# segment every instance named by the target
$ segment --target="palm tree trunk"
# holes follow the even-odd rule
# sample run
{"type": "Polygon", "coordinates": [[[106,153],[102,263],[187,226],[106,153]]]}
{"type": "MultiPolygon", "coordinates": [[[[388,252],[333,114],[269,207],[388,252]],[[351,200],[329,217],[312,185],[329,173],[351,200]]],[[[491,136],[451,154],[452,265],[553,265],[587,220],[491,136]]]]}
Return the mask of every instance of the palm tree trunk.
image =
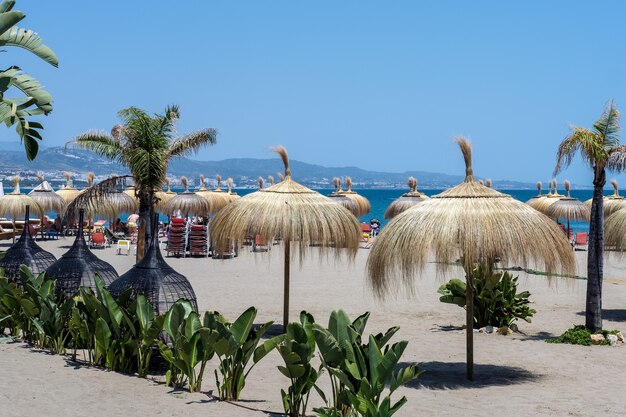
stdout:
{"type": "Polygon", "coordinates": [[[603,272],[604,234],[603,189],[606,181],[605,169],[599,169],[594,166],[594,190],[592,202],[590,222],[588,252],[587,284],[586,303],[586,327],[592,331],[602,330],[602,294],[603,272]]]}
{"type": "Polygon", "coordinates": [[[152,204],[153,198],[153,191],[140,189],[139,193],[139,215],[140,221],[137,239],[137,245],[136,262],[139,262],[144,256],[151,238],[152,232],[152,217],[154,209],[152,204]]]}

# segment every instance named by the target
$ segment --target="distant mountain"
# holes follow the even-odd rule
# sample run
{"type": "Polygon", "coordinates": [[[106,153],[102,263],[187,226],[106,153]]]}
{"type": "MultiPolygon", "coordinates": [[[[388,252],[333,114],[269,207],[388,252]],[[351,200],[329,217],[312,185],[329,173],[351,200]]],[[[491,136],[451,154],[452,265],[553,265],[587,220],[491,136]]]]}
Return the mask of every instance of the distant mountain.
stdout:
{"type": "MultiPolygon", "coordinates": [[[[27,161],[23,149],[7,148],[0,148],[0,176],[9,176],[19,172],[23,176],[33,178],[37,171],[43,171],[48,179],[59,183],[65,170],[77,174],[77,179],[83,179],[86,172],[93,171],[98,177],[128,173],[127,169],[122,166],[95,155],[88,151],[55,147],[41,149],[35,161],[31,162],[27,161]]],[[[404,188],[408,177],[413,176],[418,179],[420,189],[439,189],[451,186],[463,181],[463,177],[459,176],[421,171],[414,171],[395,173],[368,171],[357,167],[328,167],[291,160],[291,167],[295,179],[309,186],[317,188],[330,188],[334,177],[352,177],[354,188],[404,188]]],[[[168,173],[170,177],[188,176],[193,184],[197,184],[198,178],[201,174],[212,181],[218,173],[224,178],[232,177],[238,186],[255,186],[258,177],[272,175],[277,179],[277,172],[283,172],[282,162],[278,158],[270,159],[237,158],[218,161],[199,161],[186,158],[179,158],[170,163],[168,173]]],[[[501,189],[515,189],[534,188],[534,184],[504,180],[495,180],[494,186],[501,189]]],[[[7,142],[0,142],[1,147],[7,142]]]]}

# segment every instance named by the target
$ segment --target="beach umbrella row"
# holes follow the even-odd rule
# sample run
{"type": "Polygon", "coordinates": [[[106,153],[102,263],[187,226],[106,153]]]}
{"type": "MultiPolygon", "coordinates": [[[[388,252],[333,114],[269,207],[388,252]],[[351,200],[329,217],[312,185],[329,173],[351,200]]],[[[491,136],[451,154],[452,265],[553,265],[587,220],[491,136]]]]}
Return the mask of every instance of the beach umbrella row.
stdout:
{"type": "Polygon", "coordinates": [[[44,212],[39,204],[34,199],[20,191],[20,178],[18,174],[10,179],[14,186],[14,190],[10,193],[4,195],[0,200],[0,214],[10,214],[15,219],[19,218],[24,213],[28,207],[39,217],[43,216],[44,212]]]}

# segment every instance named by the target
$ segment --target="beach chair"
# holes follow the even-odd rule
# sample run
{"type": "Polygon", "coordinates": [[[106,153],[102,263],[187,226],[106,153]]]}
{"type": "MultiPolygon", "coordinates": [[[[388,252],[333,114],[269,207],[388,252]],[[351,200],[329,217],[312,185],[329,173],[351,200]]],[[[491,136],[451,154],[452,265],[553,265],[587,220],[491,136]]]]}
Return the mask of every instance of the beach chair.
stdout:
{"type": "Polygon", "coordinates": [[[270,245],[268,244],[268,240],[258,235],[256,235],[252,245],[252,251],[255,252],[266,252],[270,250],[270,245]]]}
{"type": "Polygon", "coordinates": [[[93,225],[93,229],[91,229],[95,232],[102,232],[104,227],[107,222],[106,220],[97,220],[93,225]]]}
{"type": "Polygon", "coordinates": [[[588,232],[577,232],[576,235],[574,243],[574,249],[577,250],[587,250],[588,240],[588,232]]]}
{"type": "Polygon", "coordinates": [[[102,248],[106,248],[107,246],[107,242],[103,232],[95,232],[91,234],[90,244],[90,248],[95,248],[97,247],[102,248]]]}
{"type": "Polygon", "coordinates": [[[119,255],[124,251],[127,256],[130,254],[131,244],[130,240],[118,240],[117,243],[117,255],[119,255]]]}
{"type": "Polygon", "coordinates": [[[0,224],[0,240],[14,239],[13,238],[13,229],[7,231],[6,232],[0,224]]]}
{"type": "Polygon", "coordinates": [[[122,233],[116,233],[112,231],[107,227],[103,227],[103,232],[107,240],[112,243],[115,244],[120,240],[126,240],[127,236],[122,233]]]}

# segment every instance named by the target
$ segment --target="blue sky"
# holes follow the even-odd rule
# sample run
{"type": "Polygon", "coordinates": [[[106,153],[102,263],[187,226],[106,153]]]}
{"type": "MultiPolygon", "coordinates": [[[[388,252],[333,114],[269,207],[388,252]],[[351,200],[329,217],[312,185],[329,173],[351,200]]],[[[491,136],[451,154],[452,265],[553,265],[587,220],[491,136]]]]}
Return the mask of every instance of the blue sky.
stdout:
{"type": "MultiPolygon", "coordinates": [[[[381,1],[305,2],[281,1],[178,1],[109,1],[105,2],[18,0],[17,7],[28,14],[21,26],[36,30],[60,57],[59,69],[46,66],[22,51],[10,51],[3,56],[39,79],[55,97],[55,111],[45,119],[45,146],[62,144],[90,128],[109,130],[117,122],[116,111],[134,104],[156,113],[172,102],[181,105],[180,133],[211,126],[219,130],[218,144],[201,152],[196,158],[216,160],[234,157],[271,158],[270,146],[284,143],[293,159],[329,166],[358,166],[369,170],[394,171],[419,170],[463,174],[462,159],[451,138],[456,134],[468,135],[474,145],[476,175],[526,181],[547,180],[553,170],[557,145],[567,134],[569,125],[591,126],[610,98],[626,113],[626,32],[622,29],[626,3],[608,0],[600,6],[591,2],[562,1],[546,2],[381,1]]],[[[559,178],[590,184],[591,172],[579,159],[559,178]]],[[[0,138],[9,140],[10,132],[1,129],[0,138]]]]}

